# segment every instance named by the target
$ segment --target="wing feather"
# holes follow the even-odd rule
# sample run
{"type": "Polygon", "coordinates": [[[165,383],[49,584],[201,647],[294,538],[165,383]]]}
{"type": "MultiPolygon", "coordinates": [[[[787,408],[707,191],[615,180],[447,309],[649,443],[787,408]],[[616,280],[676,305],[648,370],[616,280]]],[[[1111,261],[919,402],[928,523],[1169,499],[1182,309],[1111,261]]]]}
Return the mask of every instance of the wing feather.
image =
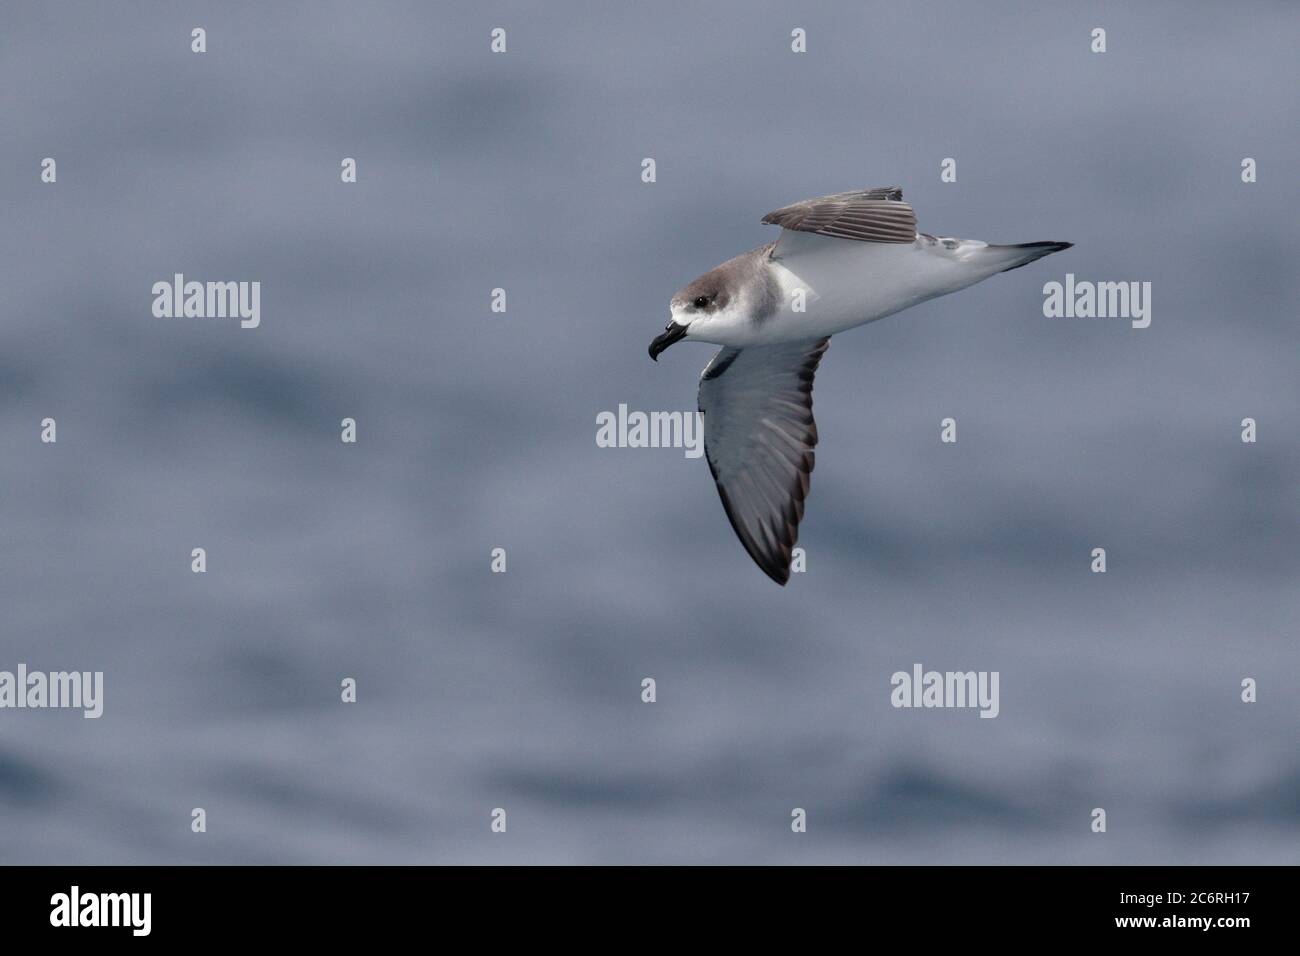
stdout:
{"type": "Polygon", "coordinates": [[[902,200],[901,189],[893,186],[874,189],[844,192],[802,201],[771,212],[762,219],[764,223],[778,225],[787,230],[856,241],[887,243],[912,243],[917,237],[916,218],[911,206],[902,200]]]}
{"type": "Polygon", "coordinates": [[[703,373],[699,390],[699,408],[704,418],[705,452],[727,517],[746,551],[767,575],[782,585],[788,582],[791,558],[810,485],[818,436],[812,412],[812,388],[816,370],[830,338],[719,350],[703,373]]]}

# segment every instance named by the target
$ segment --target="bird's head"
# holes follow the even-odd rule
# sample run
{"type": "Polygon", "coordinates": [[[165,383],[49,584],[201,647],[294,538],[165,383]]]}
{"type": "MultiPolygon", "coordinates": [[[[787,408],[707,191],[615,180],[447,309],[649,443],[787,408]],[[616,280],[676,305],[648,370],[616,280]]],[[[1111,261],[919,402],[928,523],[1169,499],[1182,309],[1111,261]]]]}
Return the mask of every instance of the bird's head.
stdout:
{"type": "Polygon", "coordinates": [[[670,320],[664,331],[651,342],[649,349],[650,357],[656,360],[660,353],[676,342],[685,339],[726,344],[727,332],[744,324],[746,316],[735,275],[724,265],[696,279],[673,296],[670,305],[670,320]]]}

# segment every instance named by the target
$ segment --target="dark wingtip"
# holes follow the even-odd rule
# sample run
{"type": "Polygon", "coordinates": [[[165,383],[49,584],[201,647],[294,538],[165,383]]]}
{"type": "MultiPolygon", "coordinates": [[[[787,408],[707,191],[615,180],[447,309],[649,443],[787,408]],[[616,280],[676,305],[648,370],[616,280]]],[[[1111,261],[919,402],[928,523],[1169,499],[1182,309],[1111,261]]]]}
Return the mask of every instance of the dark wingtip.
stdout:
{"type": "Polygon", "coordinates": [[[780,586],[784,587],[788,584],[790,573],[788,566],[786,567],[759,565],[768,577],[780,586]]]}
{"type": "Polygon", "coordinates": [[[998,271],[1002,272],[1009,272],[1027,265],[1049,255],[1072,247],[1074,243],[1051,241],[1023,243],[1004,246],[990,247],[990,249],[1005,249],[1020,250],[1026,253],[1021,261],[998,271]]]}
{"type": "Polygon", "coordinates": [[[1044,255],[1070,248],[1075,244],[1070,242],[1054,241],[1039,241],[1037,242],[1014,244],[1008,248],[1013,248],[1031,250],[1041,250],[1044,255]]]}

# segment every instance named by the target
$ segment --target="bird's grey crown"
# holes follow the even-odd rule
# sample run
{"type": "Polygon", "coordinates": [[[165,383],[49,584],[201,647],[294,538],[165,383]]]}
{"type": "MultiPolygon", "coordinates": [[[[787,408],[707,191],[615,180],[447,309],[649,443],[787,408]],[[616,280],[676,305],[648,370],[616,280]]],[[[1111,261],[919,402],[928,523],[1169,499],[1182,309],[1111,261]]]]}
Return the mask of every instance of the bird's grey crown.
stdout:
{"type": "Polygon", "coordinates": [[[710,314],[725,308],[748,290],[756,317],[768,315],[775,311],[778,292],[768,266],[768,260],[774,244],[767,244],[725,262],[694,280],[674,295],[672,301],[672,309],[689,314],[710,314]],[[702,297],[708,300],[702,308],[694,303],[702,297]]]}

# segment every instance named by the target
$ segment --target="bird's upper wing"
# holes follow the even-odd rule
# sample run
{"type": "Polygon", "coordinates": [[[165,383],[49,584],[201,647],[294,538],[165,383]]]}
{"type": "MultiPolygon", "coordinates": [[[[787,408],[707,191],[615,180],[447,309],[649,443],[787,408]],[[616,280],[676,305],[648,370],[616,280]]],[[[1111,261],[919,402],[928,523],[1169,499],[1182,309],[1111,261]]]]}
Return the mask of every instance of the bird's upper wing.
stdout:
{"type": "Polygon", "coordinates": [[[894,186],[874,189],[845,192],[802,201],[767,214],[762,221],[795,232],[809,233],[826,237],[880,243],[912,243],[917,237],[916,218],[911,206],[902,200],[902,190],[894,186]]]}
{"type": "Polygon", "coordinates": [[[809,488],[818,437],[812,411],[812,389],[815,372],[829,341],[829,337],[779,344],[721,349],[707,366],[700,380],[698,403],[704,422],[705,452],[727,516],[748,553],[768,576],[783,586],[788,581],[790,561],[809,488]]]}

